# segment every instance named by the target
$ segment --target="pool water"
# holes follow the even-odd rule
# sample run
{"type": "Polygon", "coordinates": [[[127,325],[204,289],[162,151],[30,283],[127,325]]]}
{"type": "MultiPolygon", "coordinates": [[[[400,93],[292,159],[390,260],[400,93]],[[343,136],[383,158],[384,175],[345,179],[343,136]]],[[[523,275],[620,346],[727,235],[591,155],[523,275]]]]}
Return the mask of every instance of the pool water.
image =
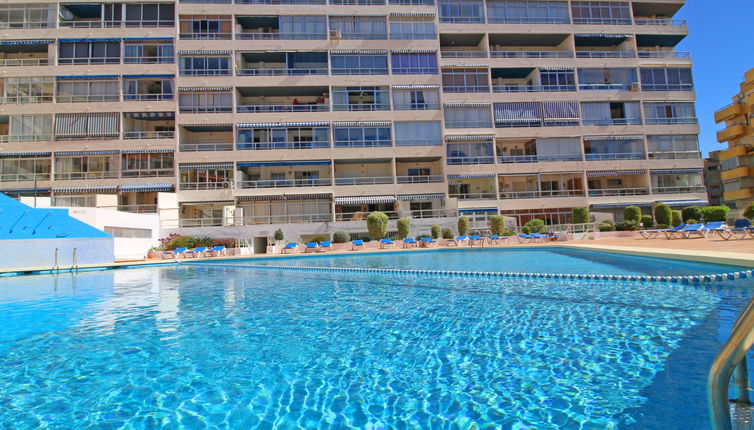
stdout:
{"type": "MultiPolygon", "coordinates": [[[[447,277],[254,269],[234,260],[235,267],[201,264],[0,279],[0,428],[194,429],[198,428],[541,429],[708,429],[704,386],[707,368],[751,294],[751,281],[739,280],[696,286],[671,283],[447,277]]],[[[484,263],[525,262],[534,270],[545,268],[576,270],[579,265],[598,265],[601,274],[656,270],[657,260],[557,250],[515,252],[507,251],[470,253],[460,251],[362,256],[371,265],[441,265],[448,270],[482,270],[484,263]]],[[[359,256],[277,260],[273,264],[357,265],[359,256]]],[[[675,270],[715,273],[731,269],[707,264],[658,261],[675,270]]]]}

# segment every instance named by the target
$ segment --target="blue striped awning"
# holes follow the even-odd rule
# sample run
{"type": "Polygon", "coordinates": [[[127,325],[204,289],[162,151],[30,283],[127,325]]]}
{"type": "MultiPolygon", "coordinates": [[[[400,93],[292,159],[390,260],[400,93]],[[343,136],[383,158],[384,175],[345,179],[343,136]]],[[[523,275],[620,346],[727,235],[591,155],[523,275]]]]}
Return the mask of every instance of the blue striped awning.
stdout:
{"type": "Polygon", "coordinates": [[[231,200],[208,200],[206,201],[189,201],[179,202],[180,205],[187,206],[193,206],[214,205],[231,205],[235,202],[231,200]]]}
{"type": "Polygon", "coordinates": [[[241,196],[237,197],[238,201],[263,201],[278,200],[282,200],[284,199],[283,195],[270,195],[268,196],[241,196]]]}
{"type": "Polygon", "coordinates": [[[625,140],[643,140],[645,136],[639,135],[614,135],[612,136],[584,136],[583,140],[588,141],[604,141],[625,140]]]}
{"type": "Polygon", "coordinates": [[[389,52],[386,50],[367,50],[353,49],[351,50],[332,50],[330,51],[332,55],[377,55],[386,54],[389,52]]]}
{"type": "Polygon", "coordinates": [[[596,204],[592,204],[591,207],[593,209],[611,209],[618,208],[622,209],[628,206],[646,207],[650,207],[652,203],[646,202],[640,202],[636,203],[630,202],[626,202],[624,203],[614,203],[596,204]]]}
{"type": "Polygon", "coordinates": [[[698,200],[686,200],[664,201],[658,201],[657,203],[665,204],[669,206],[691,206],[698,205],[703,206],[708,205],[709,202],[706,200],[702,200],[696,199],[698,200]]]}
{"type": "Polygon", "coordinates": [[[653,174],[700,174],[703,172],[702,169],[677,169],[673,170],[651,170],[652,175],[653,174]]]}
{"type": "Polygon", "coordinates": [[[335,204],[343,205],[362,204],[392,203],[396,202],[396,197],[392,195],[382,195],[378,196],[363,196],[341,197],[335,197],[335,204]]]}
{"type": "Polygon", "coordinates": [[[437,199],[445,199],[445,193],[427,193],[425,194],[399,194],[397,197],[398,200],[416,200],[437,199]]]}
{"type": "Polygon", "coordinates": [[[434,17],[435,15],[434,13],[424,12],[391,12],[390,15],[392,17],[434,17]]]}
{"type": "Polygon", "coordinates": [[[229,50],[182,50],[177,52],[180,55],[229,55],[233,52],[229,50]]]}
{"type": "Polygon", "coordinates": [[[118,187],[119,191],[124,192],[148,192],[171,191],[175,188],[173,184],[136,184],[134,185],[122,185],[118,187]]]}
{"type": "Polygon", "coordinates": [[[174,39],[170,37],[130,37],[128,38],[124,38],[121,40],[126,41],[173,41],[174,39]]]}
{"type": "Polygon", "coordinates": [[[100,150],[98,151],[73,151],[55,152],[55,156],[78,156],[83,155],[81,156],[96,155],[112,155],[119,154],[120,150],[100,150]]]}
{"type": "Polygon", "coordinates": [[[313,161],[288,161],[266,162],[238,162],[237,165],[239,167],[251,167],[274,166],[298,166],[321,165],[331,165],[331,161],[327,160],[315,160],[313,161]]]}
{"type": "Polygon", "coordinates": [[[389,52],[396,54],[434,54],[437,52],[436,50],[424,49],[425,50],[419,49],[410,50],[412,49],[394,49],[389,52]]]}
{"type": "Polygon", "coordinates": [[[487,108],[491,107],[491,103],[444,103],[444,107],[449,108],[487,108]]]}
{"type": "Polygon", "coordinates": [[[38,193],[45,193],[50,191],[50,187],[41,187],[37,188],[0,188],[0,192],[7,193],[15,194],[20,193],[34,193],[35,191],[38,193]]]}
{"type": "Polygon", "coordinates": [[[191,92],[212,91],[229,91],[233,88],[229,86],[219,86],[217,87],[183,87],[179,88],[180,93],[181,92],[191,92]]]}
{"type": "Polygon", "coordinates": [[[54,77],[59,80],[74,79],[117,79],[119,75],[59,75],[54,77]]]}
{"type": "Polygon", "coordinates": [[[76,39],[58,39],[59,42],[120,42],[121,39],[117,38],[89,38],[83,39],[80,38],[76,39]]]}
{"type": "Polygon", "coordinates": [[[448,175],[448,179],[474,178],[493,178],[497,176],[497,174],[493,173],[487,174],[483,174],[479,173],[481,174],[464,174],[452,175],[448,175]]]}
{"type": "Polygon", "coordinates": [[[344,122],[333,122],[332,125],[334,127],[388,127],[391,125],[390,121],[352,121],[344,122]]]}
{"type": "Polygon", "coordinates": [[[461,141],[490,141],[494,140],[495,136],[493,135],[466,135],[464,136],[445,136],[445,140],[448,142],[461,141]]]}
{"type": "Polygon", "coordinates": [[[176,151],[173,149],[135,149],[133,150],[124,150],[123,149],[122,154],[135,154],[156,153],[173,153],[176,151]]]}
{"type": "Polygon", "coordinates": [[[486,207],[484,208],[469,208],[459,209],[458,212],[461,213],[465,213],[484,212],[498,212],[499,210],[498,208],[494,207],[486,207]]]}
{"type": "Polygon", "coordinates": [[[395,85],[391,87],[394,89],[438,89],[441,87],[438,85],[395,85]]]}
{"type": "Polygon", "coordinates": [[[272,123],[245,123],[237,124],[237,128],[248,128],[271,127],[300,127],[329,126],[329,122],[274,122],[272,123]]]}
{"type": "Polygon", "coordinates": [[[169,112],[125,112],[123,116],[127,118],[140,119],[174,119],[176,113],[171,111],[169,112]]]}
{"type": "Polygon", "coordinates": [[[53,44],[55,40],[49,39],[28,39],[26,40],[6,40],[0,41],[0,45],[25,45],[46,44],[53,44]]]}
{"type": "Polygon", "coordinates": [[[0,158],[19,157],[49,157],[51,154],[51,152],[10,152],[8,153],[0,153],[0,158]]]}
{"type": "Polygon", "coordinates": [[[330,194],[287,194],[284,196],[286,200],[320,200],[325,199],[330,200],[333,196],[330,194]]]}
{"type": "Polygon", "coordinates": [[[587,171],[586,174],[588,178],[605,177],[617,176],[622,175],[641,175],[646,173],[646,170],[601,170],[597,171],[587,171]]]}
{"type": "Polygon", "coordinates": [[[201,169],[233,169],[233,162],[216,162],[214,163],[193,163],[181,164],[178,169],[182,171],[188,170],[201,169]]]}
{"type": "Polygon", "coordinates": [[[176,76],[173,74],[145,74],[137,75],[132,74],[130,75],[123,75],[123,78],[137,78],[135,79],[142,78],[173,78],[176,76]]]}
{"type": "Polygon", "coordinates": [[[53,193],[76,193],[99,192],[117,192],[118,186],[114,185],[99,185],[97,186],[84,186],[62,187],[53,187],[52,190],[53,193]]]}

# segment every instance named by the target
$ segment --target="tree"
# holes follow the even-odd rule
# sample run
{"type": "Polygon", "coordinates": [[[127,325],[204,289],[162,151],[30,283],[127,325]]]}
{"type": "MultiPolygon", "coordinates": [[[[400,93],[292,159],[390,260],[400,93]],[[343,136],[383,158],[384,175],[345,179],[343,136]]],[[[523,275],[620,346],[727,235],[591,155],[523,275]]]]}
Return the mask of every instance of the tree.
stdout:
{"type": "Polygon", "coordinates": [[[634,206],[629,206],[624,209],[624,221],[631,221],[640,222],[641,218],[641,208],[634,206]]]}
{"type": "Polygon", "coordinates": [[[505,229],[505,218],[500,215],[493,215],[488,219],[489,226],[491,233],[497,235],[501,235],[505,229]]]}
{"type": "Polygon", "coordinates": [[[700,220],[702,217],[702,210],[697,206],[689,206],[682,209],[682,216],[683,222],[687,222],[690,220],[700,220]]]}
{"type": "Polygon", "coordinates": [[[671,210],[669,206],[665,204],[657,204],[654,209],[654,218],[656,223],[667,226],[671,224],[672,218],[671,220],[672,215],[671,210]]]}
{"type": "Polygon", "coordinates": [[[433,239],[439,239],[442,233],[442,229],[440,225],[435,224],[431,226],[431,230],[430,231],[432,240],[433,239]]]}
{"type": "Polygon", "coordinates": [[[402,239],[409,237],[410,231],[410,220],[407,218],[401,218],[397,220],[397,228],[399,237],[402,239]]]}
{"type": "Polygon", "coordinates": [[[284,235],[282,230],[281,229],[277,229],[274,233],[273,235],[273,239],[276,241],[281,241],[284,239],[284,235]]]}
{"type": "Polygon", "coordinates": [[[647,229],[652,228],[654,223],[653,224],[653,219],[651,215],[643,215],[641,218],[641,222],[644,228],[647,229]]]}
{"type": "Polygon", "coordinates": [[[753,202],[744,210],[743,215],[744,217],[751,220],[753,217],[754,219],[754,202],[753,202]]]}
{"type": "Polygon", "coordinates": [[[544,229],[545,224],[543,220],[539,219],[532,219],[525,224],[525,227],[528,227],[529,231],[535,233],[539,233],[543,231],[544,229]]]}
{"type": "Polygon", "coordinates": [[[683,223],[681,211],[677,210],[672,210],[671,217],[671,224],[674,228],[675,227],[683,223]]]}
{"type": "Polygon", "coordinates": [[[335,231],[333,234],[333,242],[336,243],[347,243],[351,241],[350,235],[348,232],[339,230],[340,231],[335,231]]]}
{"type": "Polygon", "coordinates": [[[583,207],[573,208],[572,212],[573,218],[573,224],[582,224],[589,223],[589,212],[587,208],[583,207]]]}
{"type": "Polygon", "coordinates": [[[389,223],[389,219],[387,215],[382,212],[376,211],[369,214],[366,219],[367,227],[369,233],[372,238],[377,240],[382,239],[386,235],[389,223]]]}
{"type": "Polygon", "coordinates": [[[465,235],[468,233],[469,225],[470,222],[468,217],[463,216],[458,219],[458,225],[457,223],[458,231],[459,235],[465,235]]]}
{"type": "Polygon", "coordinates": [[[726,219],[730,209],[726,206],[706,206],[701,209],[702,216],[705,222],[714,221],[726,221],[726,219]]]}

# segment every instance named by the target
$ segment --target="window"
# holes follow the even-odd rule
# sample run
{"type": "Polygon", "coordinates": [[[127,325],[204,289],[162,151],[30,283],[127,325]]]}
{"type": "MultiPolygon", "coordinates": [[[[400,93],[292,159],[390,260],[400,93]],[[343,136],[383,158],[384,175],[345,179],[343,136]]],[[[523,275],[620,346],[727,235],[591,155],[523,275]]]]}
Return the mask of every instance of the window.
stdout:
{"type": "Polygon", "coordinates": [[[340,31],[340,37],[343,39],[387,39],[387,27],[386,18],[381,16],[330,16],[330,30],[335,30],[340,31]]]}
{"type": "Polygon", "coordinates": [[[119,101],[120,98],[118,88],[118,83],[117,79],[100,80],[94,80],[62,79],[58,78],[57,87],[56,101],[62,103],[69,102],[96,102],[119,101]]]}
{"type": "Polygon", "coordinates": [[[440,18],[440,22],[451,23],[484,23],[484,8],[482,0],[440,0],[438,4],[440,18]]]}
{"type": "Polygon", "coordinates": [[[652,191],[655,194],[670,194],[696,192],[703,193],[705,190],[702,180],[702,170],[691,169],[689,170],[656,170],[650,171],[651,175],[652,191]]]}
{"type": "Polygon", "coordinates": [[[393,106],[396,110],[439,110],[439,89],[406,89],[393,87],[393,97],[394,101],[393,106]]]}
{"type": "Polygon", "coordinates": [[[582,103],[583,121],[583,125],[641,125],[640,103],[636,102],[586,102],[582,103]]]}
{"type": "Polygon", "coordinates": [[[121,163],[122,169],[122,177],[127,178],[167,177],[174,176],[174,153],[130,153],[123,154],[121,163]]]}
{"type": "Polygon", "coordinates": [[[180,57],[180,74],[184,76],[205,76],[230,75],[230,57],[216,57],[180,57]]]}
{"type": "Polygon", "coordinates": [[[487,69],[461,68],[453,68],[451,69],[443,69],[442,74],[442,83],[444,92],[459,93],[482,92],[490,92],[489,81],[489,73],[487,69]]]}
{"type": "Polygon", "coordinates": [[[37,103],[52,102],[53,94],[53,78],[49,77],[8,77],[5,82],[5,103],[11,104],[14,103],[37,103]]]}
{"type": "Polygon", "coordinates": [[[67,140],[97,138],[119,138],[119,113],[80,113],[58,114],[55,117],[55,126],[54,128],[56,140],[67,140]]]}
{"type": "Polygon", "coordinates": [[[50,173],[51,161],[49,157],[43,158],[21,158],[9,157],[7,158],[0,158],[0,182],[14,182],[40,180],[50,180],[50,173]]]}
{"type": "Polygon", "coordinates": [[[378,87],[367,86],[363,87],[332,87],[332,96],[333,110],[338,111],[360,111],[383,110],[390,110],[389,90],[388,87],[378,87]]]}
{"type": "Polygon", "coordinates": [[[644,140],[642,136],[584,136],[584,147],[586,161],[599,160],[644,159],[644,140]]]}
{"type": "Polygon", "coordinates": [[[444,110],[445,128],[492,128],[492,118],[489,106],[471,107],[450,107],[446,105],[444,110]]]}
{"type": "Polygon", "coordinates": [[[590,1],[572,1],[572,8],[573,24],[591,24],[614,25],[628,25],[632,24],[630,7],[628,2],[590,1]]]}
{"type": "MultiPolygon", "coordinates": [[[[630,68],[612,68],[608,69],[588,68],[583,68],[578,70],[579,80],[581,90],[597,90],[620,91],[629,91],[637,82],[637,76],[636,69],[630,68]]],[[[635,89],[639,90],[637,85],[635,89]]]]}
{"type": "Polygon", "coordinates": [[[646,120],[646,124],[694,124],[698,122],[695,113],[694,103],[685,102],[652,102],[648,103],[644,103],[644,113],[646,120]]]}
{"type": "Polygon", "coordinates": [[[434,22],[433,17],[412,17],[390,16],[390,39],[399,40],[414,39],[412,40],[425,39],[436,39],[437,35],[434,22]]]}
{"type": "Polygon", "coordinates": [[[327,39],[327,25],[325,16],[280,16],[279,21],[280,39],[289,40],[296,40],[327,39]]]}
{"type": "Polygon", "coordinates": [[[334,75],[388,75],[387,55],[371,55],[367,54],[345,55],[337,54],[333,53],[331,57],[331,73],[334,75]]]}
{"type": "Polygon", "coordinates": [[[152,229],[129,228],[125,227],[120,227],[104,226],[104,231],[109,234],[116,238],[124,238],[147,239],[151,239],[152,235],[152,229]]]}
{"type": "Polygon", "coordinates": [[[391,53],[391,65],[393,74],[438,74],[437,61],[437,56],[435,52],[430,53],[391,53]]]}
{"type": "Polygon", "coordinates": [[[98,39],[95,41],[69,41],[66,39],[59,40],[59,47],[58,64],[116,64],[120,63],[120,39],[98,39]]]}
{"type": "Polygon", "coordinates": [[[494,143],[490,140],[470,140],[472,141],[447,142],[446,148],[447,152],[447,164],[451,165],[466,164],[489,164],[494,163],[494,143]]]}
{"type": "Polygon", "coordinates": [[[690,68],[640,68],[642,89],[646,91],[689,91],[693,90],[692,74],[690,68]]]}
{"type": "Polygon", "coordinates": [[[24,29],[55,28],[57,13],[57,4],[5,4],[0,6],[0,29],[13,29],[20,28],[24,29]]]}
{"type": "Polygon", "coordinates": [[[576,91],[575,76],[575,71],[571,69],[572,70],[542,70],[540,73],[540,79],[543,92],[544,91],[576,91]]]}
{"type": "Polygon", "coordinates": [[[487,19],[488,23],[504,23],[513,24],[528,23],[551,24],[561,23],[568,24],[569,20],[568,3],[564,1],[541,1],[519,0],[493,0],[487,2],[487,19]]]}
{"type": "Polygon", "coordinates": [[[56,155],[55,164],[55,180],[62,180],[104,179],[118,178],[117,161],[112,155],[70,156],[64,156],[56,155]]]}
{"type": "Polygon", "coordinates": [[[124,100],[174,100],[173,87],[173,79],[128,79],[124,76],[123,84],[124,90],[124,100]]]}
{"type": "Polygon", "coordinates": [[[395,146],[437,146],[442,145],[442,133],[440,121],[411,121],[403,122],[399,121],[394,123],[395,131],[395,146]]]}
{"type": "Polygon", "coordinates": [[[232,93],[223,91],[208,91],[206,92],[184,92],[179,95],[179,111],[187,113],[207,113],[232,112],[232,93]]]}
{"type": "Polygon", "coordinates": [[[174,27],[174,4],[170,3],[152,4],[131,4],[125,3],[126,12],[125,23],[126,27],[174,27]]]}
{"type": "Polygon", "coordinates": [[[205,164],[199,163],[197,164],[180,166],[179,190],[210,190],[227,188],[231,187],[233,180],[233,167],[232,163],[228,164],[222,163],[213,164],[211,163],[205,164]]]}
{"type": "Polygon", "coordinates": [[[21,141],[39,141],[50,140],[51,136],[52,115],[11,115],[9,118],[9,127],[7,136],[0,136],[5,139],[16,142],[21,141]]]}
{"type": "Polygon", "coordinates": [[[698,136],[694,135],[652,135],[647,137],[647,145],[650,158],[667,159],[698,158],[700,155],[698,141],[698,136]]]}
{"type": "Polygon", "coordinates": [[[389,126],[385,127],[336,127],[333,129],[334,139],[334,147],[379,147],[392,145],[391,130],[389,126]]]}
{"type": "Polygon", "coordinates": [[[170,64],[174,63],[174,47],[172,42],[124,42],[123,49],[123,60],[125,64],[170,64]]]}
{"type": "Polygon", "coordinates": [[[180,17],[180,39],[205,39],[226,40],[231,39],[232,33],[232,21],[230,15],[189,15],[180,17]]]}
{"type": "Polygon", "coordinates": [[[261,127],[257,128],[239,128],[237,134],[237,149],[259,150],[282,149],[302,149],[325,148],[330,147],[329,128],[325,127],[316,127],[312,128],[302,127],[282,127],[276,128],[261,127]]]}

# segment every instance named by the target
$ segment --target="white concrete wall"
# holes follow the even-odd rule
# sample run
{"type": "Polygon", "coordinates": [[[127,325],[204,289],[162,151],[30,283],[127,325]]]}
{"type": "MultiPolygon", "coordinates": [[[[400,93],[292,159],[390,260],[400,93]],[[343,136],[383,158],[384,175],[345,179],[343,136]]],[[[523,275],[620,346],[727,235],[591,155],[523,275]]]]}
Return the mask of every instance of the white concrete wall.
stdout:
{"type": "Polygon", "coordinates": [[[91,264],[111,264],[114,260],[114,242],[113,238],[77,239],[63,238],[59,239],[7,240],[0,241],[0,253],[3,257],[0,261],[0,269],[16,269],[53,268],[55,261],[55,250],[58,249],[58,263],[61,269],[70,268],[73,264],[74,247],[76,251],[76,262],[79,266],[91,264]]]}

